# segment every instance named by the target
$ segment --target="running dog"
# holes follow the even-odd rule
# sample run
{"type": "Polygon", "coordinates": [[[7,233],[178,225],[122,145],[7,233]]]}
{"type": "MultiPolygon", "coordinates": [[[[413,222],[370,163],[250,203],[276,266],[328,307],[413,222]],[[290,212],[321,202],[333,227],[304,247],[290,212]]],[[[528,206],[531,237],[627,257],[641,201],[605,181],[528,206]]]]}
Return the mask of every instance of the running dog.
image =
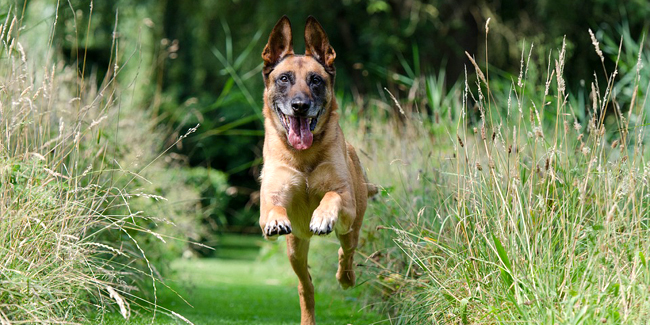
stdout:
{"type": "Polygon", "coordinates": [[[346,142],[339,124],[338,106],[335,99],[334,89],[335,71],[334,62],[336,55],[322,26],[311,16],[306,20],[305,35],[306,50],[304,55],[294,55],[290,20],[284,15],[274,27],[262,54],[263,62],[265,135],[263,151],[264,162],[261,175],[260,205],[261,209],[259,223],[266,239],[275,240],[281,235],[286,235],[290,263],[299,280],[298,288],[301,311],[301,325],[315,324],[314,289],[308,269],[308,254],[310,238],[314,235],[326,235],[334,231],[340,242],[338,257],[339,264],[336,276],[342,288],[347,289],[355,284],[354,264],[353,259],[368,198],[377,192],[376,187],[368,183],[354,148],[346,142]]]}

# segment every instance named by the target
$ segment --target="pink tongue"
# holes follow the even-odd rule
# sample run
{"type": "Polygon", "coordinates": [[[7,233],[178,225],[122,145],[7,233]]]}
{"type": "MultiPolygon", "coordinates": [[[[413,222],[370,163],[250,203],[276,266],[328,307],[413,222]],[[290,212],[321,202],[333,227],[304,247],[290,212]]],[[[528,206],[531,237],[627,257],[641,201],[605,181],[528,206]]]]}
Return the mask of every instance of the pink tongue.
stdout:
{"type": "Polygon", "coordinates": [[[298,150],[303,150],[308,149],[312,145],[313,137],[312,133],[310,131],[308,122],[307,118],[302,118],[287,116],[289,120],[289,129],[288,140],[293,147],[298,150]]]}

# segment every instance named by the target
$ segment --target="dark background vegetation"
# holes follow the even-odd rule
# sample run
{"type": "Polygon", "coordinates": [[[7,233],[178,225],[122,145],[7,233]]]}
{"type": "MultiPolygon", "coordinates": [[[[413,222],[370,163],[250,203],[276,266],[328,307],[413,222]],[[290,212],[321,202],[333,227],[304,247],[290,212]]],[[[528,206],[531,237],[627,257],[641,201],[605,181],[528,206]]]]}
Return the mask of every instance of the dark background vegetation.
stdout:
{"type": "MultiPolygon", "coordinates": [[[[490,72],[517,77],[523,47],[537,46],[531,60],[542,60],[551,48],[560,48],[565,34],[567,43],[566,75],[571,76],[570,90],[575,92],[586,86],[579,80],[592,78],[593,71],[602,69],[600,59],[595,55],[577,55],[581,53],[594,53],[587,29],[591,28],[601,37],[620,35],[625,28],[634,35],[640,35],[649,28],[650,6],[646,0],[617,1],[613,0],[568,1],[564,0],[529,1],[517,0],[489,1],[350,0],[338,1],[216,1],[128,0],[106,1],[72,1],[59,2],[59,19],[66,28],[58,28],[54,46],[66,57],[69,64],[79,64],[80,73],[102,75],[108,71],[114,30],[118,30],[117,41],[145,44],[140,50],[152,52],[151,66],[138,67],[146,81],[140,95],[144,108],[151,109],[157,122],[173,131],[165,142],[170,143],[189,128],[201,123],[197,133],[173,149],[175,158],[192,166],[221,171],[227,175],[227,193],[217,193],[220,184],[204,185],[202,205],[205,210],[205,223],[214,232],[257,232],[257,193],[263,136],[261,111],[263,90],[260,55],[271,28],[282,15],[288,15],[293,24],[295,49],[299,54],[304,48],[302,33],[306,17],[313,14],[325,28],[337,53],[337,93],[341,100],[354,102],[360,114],[367,109],[369,99],[385,97],[384,86],[399,98],[405,98],[410,87],[399,75],[408,75],[413,78],[445,71],[445,82],[451,85],[464,78],[464,67],[469,64],[464,51],[476,56],[478,62],[485,62],[485,22],[490,17],[489,61],[492,65],[490,72]],[[81,63],[85,52],[85,69],[81,63]],[[140,26],[131,29],[120,26],[140,26]]],[[[616,52],[610,49],[605,64],[611,68],[616,52]]],[[[8,4],[19,8],[23,6],[22,0],[8,4]]],[[[615,48],[619,40],[612,40],[615,48]]]]}

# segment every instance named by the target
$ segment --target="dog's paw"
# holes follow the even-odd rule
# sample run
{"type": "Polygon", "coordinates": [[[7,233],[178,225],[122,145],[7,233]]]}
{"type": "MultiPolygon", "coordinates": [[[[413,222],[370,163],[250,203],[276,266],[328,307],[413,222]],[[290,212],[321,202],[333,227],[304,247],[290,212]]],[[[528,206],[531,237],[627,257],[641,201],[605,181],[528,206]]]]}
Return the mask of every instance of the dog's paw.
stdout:
{"type": "Polygon", "coordinates": [[[356,278],[354,270],[353,257],[353,253],[347,256],[343,253],[343,249],[341,247],[339,250],[339,264],[337,272],[336,277],[339,283],[344,290],[354,286],[356,282],[356,278]]]}
{"type": "Polygon", "coordinates": [[[276,240],[278,235],[283,235],[290,234],[292,231],[290,220],[286,219],[276,219],[268,221],[266,225],[264,226],[263,231],[265,237],[270,240],[276,240]]]}
{"type": "Polygon", "coordinates": [[[356,278],[354,270],[344,270],[339,267],[339,268],[336,274],[336,277],[342,289],[346,290],[347,289],[354,286],[356,281],[356,278]]]}
{"type": "Polygon", "coordinates": [[[338,211],[335,209],[330,209],[320,206],[314,211],[311,219],[310,226],[310,230],[313,234],[318,235],[326,235],[332,232],[336,223],[338,219],[338,211]]]}

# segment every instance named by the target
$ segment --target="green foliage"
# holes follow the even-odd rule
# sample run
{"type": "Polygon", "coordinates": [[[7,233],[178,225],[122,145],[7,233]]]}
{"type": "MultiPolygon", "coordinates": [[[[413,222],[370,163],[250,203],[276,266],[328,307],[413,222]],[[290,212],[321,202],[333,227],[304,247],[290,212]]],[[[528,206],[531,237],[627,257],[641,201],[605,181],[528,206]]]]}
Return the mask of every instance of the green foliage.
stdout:
{"type": "MultiPolygon", "coordinates": [[[[98,248],[93,246],[84,238],[83,227],[93,223],[82,220],[89,214],[95,194],[93,190],[76,190],[74,201],[69,198],[70,192],[70,184],[53,180],[53,176],[47,172],[43,162],[36,157],[26,160],[15,160],[3,154],[0,158],[0,180],[3,185],[1,192],[3,198],[0,202],[2,211],[2,224],[0,228],[0,257],[4,261],[0,271],[0,301],[4,302],[0,310],[0,317],[4,320],[32,322],[59,319],[64,319],[65,314],[90,307],[87,291],[95,289],[105,290],[101,285],[97,285],[86,279],[94,267],[99,265],[98,261],[90,258],[98,248]],[[87,259],[77,257],[83,254],[87,259]]],[[[109,272],[97,271],[92,279],[120,288],[112,282],[109,272]]]]}
{"type": "MultiPolygon", "coordinates": [[[[293,20],[295,52],[301,53],[303,20],[309,15],[315,15],[324,26],[337,53],[337,92],[341,97],[354,99],[357,117],[375,109],[374,99],[379,98],[392,110],[386,88],[395,97],[436,119],[456,119],[452,108],[460,97],[461,83],[467,61],[464,51],[472,53],[479,62],[485,62],[485,45],[490,47],[490,73],[508,79],[518,77],[513,72],[519,68],[522,47],[535,46],[530,59],[529,81],[543,74],[548,53],[560,45],[563,35],[567,36],[565,73],[572,76],[566,86],[577,95],[569,99],[577,117],[584,120],[591,91],[590,84],[594,70],[600,71],[602,65],[612,72],[618,41],[604,38],[603,47],[608,59],[603,62],[595,55],[581,55],[592,50],[591,40],[583,34],[590,27],[603,35],[621,35],[616,26],[623,24],[633,36],[647,29],[648,6],[641,0],[630,1],[623,6],[614,1],[602,0],[571,2],[556,0],[526,3],[510,0],[503,2],[478,4],[468,0],[451,2],[439,0],[422,1],[360,0],[331,3],[290,0],[282,3],[234,1],[103,1],[80,0],[58,3],[58,25],[51,45],[65,55],[68,65],[75,66],[86,79],[96,75],[99,84],[111,71],[109,62],[115,58],[115,46],[125,61],[140,61],[125,65],[117,77],[120,82],[134,82],[136,106],[151,109],[150,118],[171,131],[172,137],[163,137],[167,144],[192,127],[201,124],[196,135],[173,148],[193,167],[198,166],[224,171],[235,188],[225,213],[228,224],[244,227],[256,225],[255,195],[261,158],[262,128],[261,116],[263,83],[260,74],[261,61],[259,57],[270,29],[280,16],[287,14],[293,20]],[[488,45],[481,36],[489,17],[493,34],[488,45]],[[428,93],[415,96],[413,82],[428,93]],[[119,39],[112,39],[117,26],[119,39]]],[[[26,9],[36,22],[54,14],[54,5],[30,0],[26,9]]],[[[620,72],[630,76],[618,80],[620,84],[632,81],[634,66],[620,66],[620,72]]],[[[631,99],[630,87],[620,86],[629,93],[617,93],[623,106],[631,99]]],[[[529,94],[544,91],[544,83],[531,82],[529,94]]],[[[624,55],[636,55],[635,43],[626,41],[624,55]]],[[[490,86],[494,92],[508,91],[510,84],[505,82],[490,86]]],[[[468,113],[476,123],[479,110],[471,109],[468,113]]],[[[41,41],[39,51],[49,51],[50,44],[41,41]]],[[[552,111],[544,111],[541,118],[552,118],[552,111]]],[[[20,8],[23,4],[14,0],[14,7],[20,8]]],[[[545,99],[535,98],[537,106],[545,99]]],[[[207,222],[221,224],[221,219],[207,222]]],[[[598,82],[604,88],[602,76],[598,82]]]]}
{"type": "MultiPolygon", "coordinates": [[[[96,152],[78,150],[96,142],[92,134],[98,124],[90,125],[88,120],[70,121],[68,111],[60,109],[70,107],[67,84],[71,71],[33,71],[29,66],[31,56],[26,53],[19,40],[17,29],[18,18],[10,11],[5,23],[0,28],[1,57],[0,64],[0,83],[4,86],[0,97],[0,130],[2,137],[0,148],[0,220],[0,257],[3,261],[0,271],[0,321],[11,322],[38,323],[72,321],[83,318],[83,312],[94,306],[107,309],[110,305],[126,308],[123,298],[131,289],[124,281],[125,273],[121,274],[115,270],[122,267],[112,262],[111,258],[128,255],[118,247],[102,244],[96,241],[98,233],[111,227],[117,232],[130,228],[135,229],[134,224],[120,219],[121,216],[105,216],[100,213],[110,206],[106,201],[117,192],[104,182],[100,182],[102,170],[93,171],[92,158],[96,152]],[[40,77],[40,84],[34,81],[40,77]]],[[[92,106],[84,107],[84,113],[97,113],[92,106]]],[[[123,308],[125,316],[130,311],[123,308]]]]}
{"type": "Polygon", "coordinates": [[[229,189],[227,181],[227,176],[222,172],[201,167],[196,167],[192,168],[185,168],[179,172],[177,176],[181,178],[175,182],[182,182],[195,189],[201,196],[201,205],[199,210],[203,215],[200,219],[204,226],[200,235],[203,241],[214,241],[216,233],[222,230],[227,224],[226,210],[231,197],[228,193],[229,189]]]}
{"type": "MultiPolygon", "coordinates": [[[[163,154],[165,131],[151,117],[151,111],[141,106],[137,63],[146,62],[148,56],[122,58],[121,48],[114,42],[108,74],[103,82],[96,82],[96,74],[82,75],[82,67],[66,66],[53,51],[45,50],[41,56],[34,56],[32,50],[53,41],[57,26],[55,16],[36,19],[42,12],[32,10],[54,11],[57,7],[37,3],[29,5],[21,19],[12,6],[4,22],[0,23],[0,121],[0,177],[2,184],[0,193],[0,257],[4,261],[0,267],[0,321],[29,323],[76,322],[85,320],[90,309],[100,315],[107,310],[116,310],[126,319],[140,307],[157,310],[157,295],[166,265],[187,249],[187,241],[200,239],[202,218],[201,193],[188,183],[204,184],[203,190],[220,191],[227,186],[224,174],[203,172],[174,173],[175,169],[184,169],[185,164],[175,156],[163,154]]],[[[189,132],[175,140],[176,145],[188,136],[189,132]]],[[[215,211],[224,207],[212,206],[215,211]]]]}
{"type": "MultiPolygon", "coordinates": [[[[617,68],[620,75],[616,82],[615,90],[616,94],[616,100],[620,106],[620,108],[625,110],[632,105],[632,97],[636,100],[643,100],[646,96],[648,89],[641,86],[650,84],[650,51],[648,51],[648,43],[647,39],[649,26],[644,26],[644,30],[639,34],[643,36],[639,39],[637,35],[633,35],[628,21],[624,20],[615,29],[612,33],[597,33],[598,36],[603,38],[603,51],[609,61],[618,62],[617,68]],[[619,46],[623,47],[619,55],[619,46]]],[[[650,110],[650,102],[646,101],[643,109],[647,111],[650,110]]]]}
{"type": "MultiPolygon", "coordinates": [[[[373,1],[254,3],[239,1],[75,1],[56,3],[9,1],[10,14],[0,13],[0,53],[3,150],[1,154],[3,219],[14,218],[0,226],[5,264],[0,298],[17,302],[0,310],[0,317],[23,320],[61,319],[89,301],[106,305],[119,301],[100,285],[111,282],[121,296],[133,294],[133,283],[156,291],[157,276],[174,257],[189,252],[187,242],[217,243],[214,233],[225,228],[243,229],[256,223],[255,194],[262,137],[260,54],[270,26],[284,13],[293,19],[296,52],[301,52],[302,19],[312,13],[323,23],[337,52],[337,90],[347,139],[359,149],[371,179],[383,187],[369,209],[361,244],[360,284],[366,301],[388,300],[394,303],[398,323],[531,321],[570,323],[603,321],[613,323],[634,322],[647,315],[647,232],[644,117],[650,103],[646,98],[650,63],[647,53],[648,7],[644,1],[615,2],[606,0],[484,3],[477,7],[472,1],[373,1]],[[465,73],[466,51],[472,54],[483,74],[465,73]],[[596,55],[587,28],[594,29],[605,56],[596,55]],[[482,35],[489,17],[493,36],[484,41],[482,35]],[[71,294],[50,304],[44,298],[63,293],[71,294]],[[40,281],[39,289],[44,295],[29,294],[40,281]],[[32,306],[43,313],[25,316],[32,306]],[[102,281],[82,282],[92,274],[102,281]],[[67,256],[70,241],[76,255],[67,256]],[[25,16],[11,20],[24,7],[25,16]],[[38,228],[34,215],[47,226],[38,228]],[[61,52],[66,60],[51,59],[61,52]],[[59,268],[61,256],[69,263],[59,268]],[[159,154],[171,147],[172,155],[159,154]],[[620,54],[618,35],[623,35],[620,54]]],[[[313,270],[316,278],[331,277],[337,261],[324,259],[313,270]]],[[[316,256],[334,255],[315,244],[316,256]]]]}
{"type": "MultiPolygon", "coordinates": [[[[475,84],[466,82],[462,98],[450,101],[462,105],[453,109],[455,120],[437,119],[411,108],[411,99],[399,100],[400,110],[393,111],[400,119],[385,119],[379,114],[353,123],[344,117],[343,128],[348,140],[368,155],[362,157],[370,179],[383,187],[368,209],[361,248],[360,271],[371,302],[381,296],[394,308],[395,324],[408,324],[497,322],[588,323],[642,323],[650,314],[646,287],[650,284],[644,255],[649,248],[647,190],[647,155],[642,148],[648,140],[645,130],[646,96],[638,91],[648,86],[645,76],[630,67],[632,83],[617,82],[628,77],[607,72],[597,74],[606,82],[593,81],[593,93],[583,102],[584,112],[572,104],[581,102],[564,86],[566,47],[562,46],[552,53],[545,69],[526,59],[529,49],[523,49],[520,78],[500,72],[494,67],[478,72],[475,84]],[[630,92],[633,97],[613,96],[630,92]]],[[[637,65],[640,46],[636,46],[637,53],[618,65],[631,67],[637,65]]],[[[416,98],[436,98],[425,88],[413,90],[416,98]]],[[[411,87],[418,87],[418,82],[410,82],[411,87]]]]}

